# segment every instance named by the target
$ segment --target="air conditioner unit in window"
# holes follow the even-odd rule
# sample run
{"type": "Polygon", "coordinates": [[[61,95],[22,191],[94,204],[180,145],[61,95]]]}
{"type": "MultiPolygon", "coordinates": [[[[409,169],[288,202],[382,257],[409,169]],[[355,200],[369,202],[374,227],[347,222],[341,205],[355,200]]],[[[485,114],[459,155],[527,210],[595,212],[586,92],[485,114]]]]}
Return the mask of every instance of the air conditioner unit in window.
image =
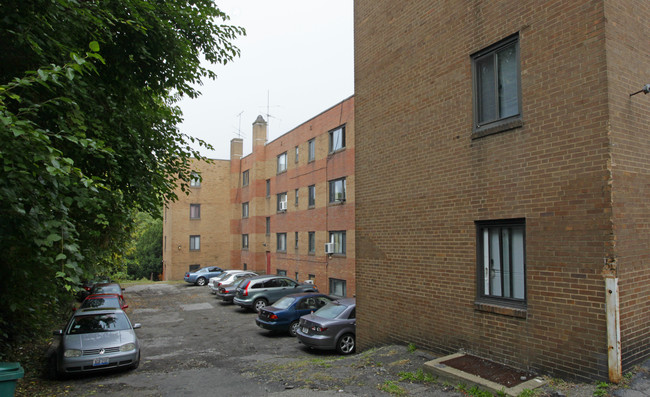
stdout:
{"type": "Polygon", "coordinates": [[[279,205],[280,211],[286,211],[287,209],[287,202],[282,201],[279,205]]]}
{"type": "Polygon", "coordinates": [[[334,252],[334,243],[325,243],[325,254],[333,254],[334,252]]]}

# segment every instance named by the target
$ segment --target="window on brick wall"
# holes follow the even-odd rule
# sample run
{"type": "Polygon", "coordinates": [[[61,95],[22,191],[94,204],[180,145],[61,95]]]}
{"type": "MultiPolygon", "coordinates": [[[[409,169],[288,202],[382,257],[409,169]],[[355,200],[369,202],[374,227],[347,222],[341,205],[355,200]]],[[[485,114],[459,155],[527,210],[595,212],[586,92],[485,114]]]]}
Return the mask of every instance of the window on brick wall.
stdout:
{"type": "Polygon", "coordinates": [[[247,250],[249,247],[249,238],[248,234],[243,234],[242,237],[242,249],[247,250]]]}
{"type": "Polygon", "coordinates": [[[519,49],[519,36],[515,35],[472,55],[472,63],[474,91],[474,132],[480,135],[504,130],[521,126],[520,70],[519,49]]]}
{"type": "Polygon", "coordinates": [[[250,203],[246,202],[242,204],[242,218],[248,218],[249,216],[249,204],[250,203]]]}
{"type": "Polygon", "coordinates": [[[271,231],[271,222],[270,217],[266,217],[266,235],[270,235],[271,231]]]}
{"type": "Polygon", "coordinates": [[[299,161],[299,147],[297,146],[295,146],[295,163],[298,163],[299,161]]]}
{"type": "Polygon", "coordinates": [[[287,169],[287,154],[286,152],[277,156],[277,173],[279,174],[286,171],[287,169]]]}
{"type": "Polygon", "coordinates": [[[201,176],[196,172],[192,172],[191,175],[190,186],[193,187],[200,187],[201,185],[201,176]]]}
{"type": "Polygon", "coordinates": [[[341,297],[346,297],[346,282],[347,281],[339,279],[331,278],[329,280],[329,294],[341,297]]]}
{"type": "Polygon", "coordinates": [[[295,189],[295,201],[294,205],[297,207],[299,204],[299,189],[295,189]]]}
{"type": "Polygon", "coordinates": [[[310,207],[314,207],[315,205],[316,196],[315,185],[312,185],[308,187],[308,206],[310,207]]]}
{"type": "Polygon", "coordinates": [[[190,237],[190,242],[189,240],[190,248],[189,246],[190,251],[199,251],[200,249],[200,236],[198,235],[193,235],[191,236],[190,237]]]}
{"type": "Polygon", "coordinates": [[[295,244],[294,249],[297,250],[299,249],[299,233],[297,232],[295,232],[295,244]]]}
{"type": "Polygon", "coordinates": [[[315,160],[315,139],[312,139],[308,141],[308,162],[311,162],[315,160]]]}
{"type": "Polygon", "coordinates": [[[310,254],[314,254],[315,252],[315,232],[311,231],[313,232],[308,232],[308,251],[310,254]]]}
{"type": "Polygon", "coordinates": [[[340,179],[329,181],[329,202],[331,203],[344,202],[346,199],[346,181],[345,177],[340,179]]]}
{"type": "Polygon", "coordinates": [[[200,219],[200,204],[190,204],[190,219],[200,219]]]}
{"type": "Polygon", "coordinates": [[[333,231],[329,233],[329,241],[334,244],[334,254],[345,255],[346,253],[346,231],[333,231]]]}
{"type": "Polygon", "coordinates": [[[288,210],[287,209],[287,194],[288,193],[284,192],[283,193],[277,194],[277,206],[276,210],[279,212],[288,210]]]}
{"type": "Polygon", "coordinates": [[[525,219],[514,219],[512,220],[484,221],[476,222],[477,235],[478,281],[478,300],[509,302],[516,306],[525,303],[526,289],[525,240],[525,219]]]}
{"type": "Polygon", "coordinates": [[[329,132],[329,146],[330,152],[335,152],[344,148],[346,144],[345,141],[345,126],[341,126],[329,132]]]}
{"type": "Polygon", "coordinates": [[[277,233],[277,239],[276,250],[279,252],[286,252],[286,241],[287,237],[286,233],[277,233]]]}
{"type": "Polygon", "coordinates": [[[270,197],[271,192],[270,184],[271,186],[270,179],[267,179],[266,182],[266,196],[267,198],[270,197]]]}

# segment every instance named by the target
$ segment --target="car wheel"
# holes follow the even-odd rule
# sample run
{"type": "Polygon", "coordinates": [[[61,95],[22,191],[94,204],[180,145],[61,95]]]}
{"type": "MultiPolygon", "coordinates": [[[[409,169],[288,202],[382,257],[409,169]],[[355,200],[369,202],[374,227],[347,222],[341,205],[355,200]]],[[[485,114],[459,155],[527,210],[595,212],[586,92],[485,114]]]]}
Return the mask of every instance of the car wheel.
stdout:
{"type": "Polygon", "coordinates": [[[347,355],[353,353],[355,349],[355,336],[352,334],[345,334],[339,339],[336,346],[336,350],[341,354],[347,355]]]}
{"type": "Polygon", "coordinates": [[[297,336],[297,331],[299,327],[299,321],[297,320],[293,322],[292,322],[289,327],[289,334],[294,337],[297,336]]]}
{"type": "Polygon", "coordinates": [[[196,284],[196,285],[201,286],[205,286],[206,284],[206,279],[203,277],[201,277],[197,279],[196,284]]]}
{"type": "Polygon", "coordinates": [[[262,309],[267,306],[267,301],[264,299],[256,299],[254,302],[254,309],[258,312],[262,309]]]}

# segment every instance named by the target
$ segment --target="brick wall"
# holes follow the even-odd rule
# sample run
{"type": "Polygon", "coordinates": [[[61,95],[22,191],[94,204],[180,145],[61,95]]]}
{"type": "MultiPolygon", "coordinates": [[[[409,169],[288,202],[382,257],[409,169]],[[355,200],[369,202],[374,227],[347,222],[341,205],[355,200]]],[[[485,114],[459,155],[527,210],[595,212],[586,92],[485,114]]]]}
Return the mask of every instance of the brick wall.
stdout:
{"type": "Polygon", "coordinates": [[[647,78],[648,50],[641,47],[648,28],[635,32],[647,17],[647,3],[625,2],[619,7],[603,1],[487,1],[403,2],[357,0],[355,4],[356,198],[358,341],[361,348],[388,342],[411,343],[443,353],[463,349],[510,364],[560,376],[607,379],[607,354],[603,262],[612,257],[631,265],[621,273],[622,327],[625,365],[640,358],[649,338],[641,318],[647,318],[647,263],[648,209],[641,204],[647,193],[647,132],[647,106],[629,104],[623,92],[631,88],[631,78],[647,78]],[[471,55],[515,33],[519,34],[523,126],[480,138],[473,137],[471,55]],[[526,307],[523,312],[489,309],[477,304],[477,248],[475,221],[526,218],[526,307]],[[628,69],[616,84],[618,100],[612,102],[612,63],[628,69]],[[617,34],[624,44],[606,40],[606,31],[617,34]],[[620,140],[615,150],[610,143],[620,140]]]}
{"type": "Polygon", "coordinates": [[[269,272],[273,274],[283,269],[289,277],[305,281],[311,274],[320,291],[329,292],[329,278],[346,280],[347,296],[355,295],[355,228],[354,224],[355,192],[354,164],[355,152],[354,98],[351,97],[325,111],[271,142],[264,144],[266,132],[259,124],[254,125],[253,150],[249,156],[231,162],[231,199],[233,204],[229,229],[232,236],[230,254],[233,266],[251,269],[261,273],[267,273],[267,251],[270,259],[269,272]],[[347,252],[345,256],[325,255],[324,244],[329,240],[329,231],[346,231],[347,252]],[[341,204],[329,204],[328,181],[346,177],[346,201],[341,204]],[[344,149],[335,153],[329,153],[329,131],[345,124],[346,145],[344,149]],[[287,233],[287,252],[276,252],[277,233],[287,233]],[[287,212],[277,212],[277,193],[287,192],[287,212]],[[287,152],[287,171],[277,174],[277,155],[287,152]],[[311,184],[316,186],[316,204],[312,209],[308,205],[308,188],[311,184]],[[315,140],[315,161],[308,162],[308,142],[311,138],[315,140]],[[315,232],[315,254],[308,253],[308,232],[315,232]],[[249,234],[249,250],[241,250],[241,234],[249,234]],[[249,218],[241,219],[241,204],[249,202],[249,218]],[[249,170],[250,182],[248,186],[241,186],[241,173],[249,170]],[[271,224],[270,234],[266,235],[266,220],[269,216],[271,224]],[[270,196],[266,195],[266,180],[270,180],[270,196]],[[295,161],[295,146],[299,147],[299,161],[295,161]],[[296,188],[299,192],[298,206],[294,205],[296,188]],[[298,232],[298,249],[295,248],[295,232],[298,232]]]}
{"type": "Polygon", "coordinates": [[[202,267],[212,265],[228,268],[230,264],[228,253],[230,248],[229,219],[229,196],[227,187],[230,183],[230,165],[228,160],[216,160],[211,164],[195,161],[192,168],[200,172],[203,179],[200,187],[189,188],[189,194],[177,191],[178,201],[167,204],[164,210],[163,235],[163,267],[165,280],[182,280],[184,275],[189,269],[190,265],[198,265],[202,267]],[[199,251],[190,251],[189,246],[190,235],[199,235],[201,244],[199,251]],[[190,219],[190,204],[201,204],[200,219],[190,219]]]}

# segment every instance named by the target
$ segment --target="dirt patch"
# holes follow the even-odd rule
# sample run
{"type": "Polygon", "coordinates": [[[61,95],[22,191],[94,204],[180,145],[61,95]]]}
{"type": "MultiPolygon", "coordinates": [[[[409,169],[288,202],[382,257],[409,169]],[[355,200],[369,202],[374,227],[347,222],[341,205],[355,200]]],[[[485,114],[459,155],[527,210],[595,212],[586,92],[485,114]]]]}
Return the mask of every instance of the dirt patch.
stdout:
{"type": "Polygon", "coordinates": [[[466,354],[455,358],[441,362],[441,363],[465,372],[502,385],[508,388],[513,387],[535,377],[533,373],[520,370],[488,360],[471,355],[466,354]]]}

